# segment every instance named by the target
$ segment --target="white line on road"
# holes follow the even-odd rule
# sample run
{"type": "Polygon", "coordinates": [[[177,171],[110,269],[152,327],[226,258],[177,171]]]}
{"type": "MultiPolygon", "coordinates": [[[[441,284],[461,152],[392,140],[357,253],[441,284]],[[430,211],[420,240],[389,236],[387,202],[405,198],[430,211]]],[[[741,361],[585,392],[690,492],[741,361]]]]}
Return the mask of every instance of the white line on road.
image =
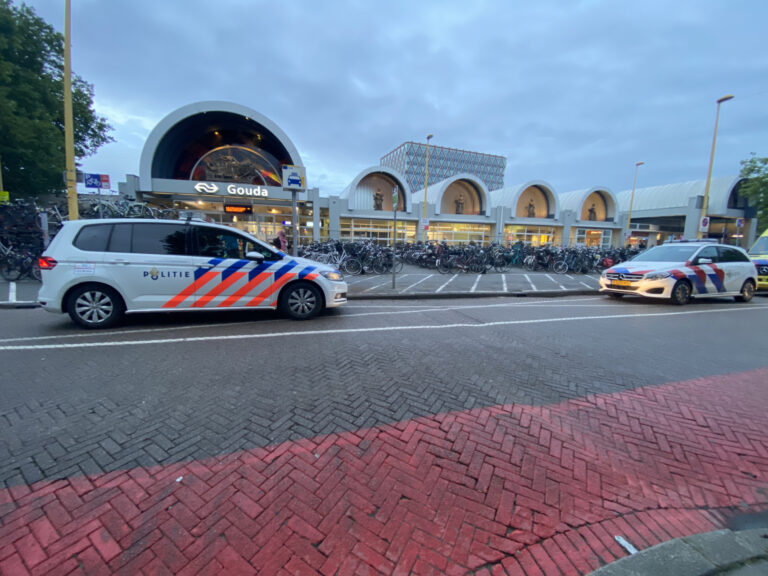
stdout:
{"type": "Polygon", "coordinates": [[[0,346],[0,351],[88,348],[140,346],[138,345],[152,345],[245,340],[290,337],[338,335],[423,330],[454,330],[464,328],[472,329],[479,328],[493,328],[507,326],[579,321],[631,319],[705,314],[709,315],[724,312],[734,313],[747,311],[753,313],[757,310],[768,310],[768,307],[752,307],[732,307],[717,309],[709,308],[698,310],[638,314],[623,314],[530,319],[477,323],[460,323],[440,325],[397,326],[381,327],[298,331],[274,332],[259,334],[243,334],[131,341],[102,341],[89,343],[34,345],[0,346]]]}
{"type": "Polygon", "coordinates": [[[580,284],[581,284],[587,288],[590,289],[594,289],[594,287],[589,285],[584,282],[581,282],[580,280],[580,284]]]}
{"type": "Polygon", "coordinates": [[[545,274],[545,276],[551,280],[551,281],[559,286],[561,290],[566,290],[566,288],[551,276],[549,274],[545,274]]]}
{"type": "Polygon", "coordinates": [[[537,291],[537,289],[529,277],[528,274],[524,274],[525,279],[529,282],[533,291],[537,291]]]}
{"type": "Polygon", "coordinates": [[[16,296],[17,292],[16,283],[14,282],[10,282],[9,285],[9,297],[8,301],[11,302],[16,302],[16,296]]]}
{"type": "Polygon", "coordinates": [[[471,292],[475,292],[478,285],[480,281],[482,275],[478,274],[476,279],[470,291],[471,292]]]}
{"type": "Polygon", "coordinates": [[[363,293],[368,292],[384,286],[393,284],[391,278],[385,282],[378,284],[372,286],[364,290],[363,289],[363,293]]]}
{"type": "Polygon", "coordinates": [[[407,287],[399,293],[401,293],[401,294],[414,287],[428,279],[432,277],[435,274],[429,274],[429,275],[415,283],[407,287]]]}
{"type": "Polygon", "coordinates": [[[441,292],[444,288],[456,278],[458,277],[458,274],[454,274],[451,278],[442,285],[436,290],[437,293],[441,292]]]}
{"type": "Polygon", "coordinates": [[[507,283],[505,274],[501,274],[503,286],[503,291],[506,292],[508,291],[507,283]]]}

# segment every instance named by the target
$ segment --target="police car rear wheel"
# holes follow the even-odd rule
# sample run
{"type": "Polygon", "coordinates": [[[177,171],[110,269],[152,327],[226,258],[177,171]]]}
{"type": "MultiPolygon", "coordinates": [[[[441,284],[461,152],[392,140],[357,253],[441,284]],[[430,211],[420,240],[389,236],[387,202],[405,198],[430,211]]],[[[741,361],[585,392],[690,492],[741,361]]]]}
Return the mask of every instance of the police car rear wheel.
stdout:
{"type": "Polygon", "coordinates": [[[751,280],[746,280],[743,285],[740,292],[740,295],[735,298],[737,302],[743,302],[745,303],[751,301],[754,295],[755,291],[755,286],[751,280]]]}
{"type": "Polygon", "coordinates": [[[322,297],[318,288],[311,284],[307,283],[302,283],[289,286],[281,295],[281,311],[292,319],[301,320],[312,318],[319,313],[322,306],[322,297]]]}
{"type": "Polygon", "coordinates": [[[119,295],[113,290],[105,286],[95,285],[84,285],[76,288],[69,296],[67,310],[73,321],[84,328],[93,329],[107,328],[116,324],[122,318],[124,311],[124,305],[119,295]]]}
{"type": "Polygon", "coordinates": [[[674,305],[684,305],[690,300],[691,294],[691,286],[686,280],[679,280],[674,286],[671,293],[671,300],[674,305]]]}

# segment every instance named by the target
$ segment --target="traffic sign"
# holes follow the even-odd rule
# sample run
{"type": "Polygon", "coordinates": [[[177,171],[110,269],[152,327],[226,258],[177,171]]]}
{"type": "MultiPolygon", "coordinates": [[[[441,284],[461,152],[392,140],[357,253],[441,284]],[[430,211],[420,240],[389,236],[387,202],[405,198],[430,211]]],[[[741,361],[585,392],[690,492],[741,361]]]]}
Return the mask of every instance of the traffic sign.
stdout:
{"type": "Polygon", "coordinates": [[[291,190],[302,191],[306,189],[306,172],[304,166],[288,165],[282,165],[282,181],[284,190],[291,190]]]}
{"type": "Polygon", "coordinates": [[[700,218],[699,228],[699,232],[708,232],[710,223],[710,218],[707,216],[700,218]]]}
{"type": "Polygon", "coordinates": [[[110,189],[110,180],[109,175],[101,174],[85,173],[84,175],[85,187],[89,188],[110,189]]]}
{"type": "Polygon", "coordinates": [[[739,228],[743,228],[744,226],[744,219],[742,218],[738,218],[736,221],[736,227],[739,228]]]}

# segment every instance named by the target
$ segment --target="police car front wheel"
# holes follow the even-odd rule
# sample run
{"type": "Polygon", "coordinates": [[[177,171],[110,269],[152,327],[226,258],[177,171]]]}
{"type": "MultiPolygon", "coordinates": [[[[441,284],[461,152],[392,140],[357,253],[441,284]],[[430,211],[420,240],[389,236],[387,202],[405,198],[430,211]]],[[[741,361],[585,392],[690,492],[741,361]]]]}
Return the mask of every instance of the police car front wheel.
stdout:
{"type": "Polygon", "coordinates": [[[280,307],[283,313],[293,319],[302,320],[311,318],[318,314],[322,307],[322,297],[319,289],[313,285],[308,283],[298,283],[290,286],[283,291],[281,295],[280,307]]]}
{"type": "Polygon", "coordinates": [[[686,280],[678,280],[672,290],[670,297],[673,304],[678,305],[683,305],[689,302],[691,295],[691,286],[686,280]]]}
{"type": "Polygon", "coordinates": [[[119,295],[109,287],[93,284],[77,286],[68,297],[67,311],[74,322],[85,328],[94,329],[110,327],[120,321],[124,312],[124,305],[119,295]]]}

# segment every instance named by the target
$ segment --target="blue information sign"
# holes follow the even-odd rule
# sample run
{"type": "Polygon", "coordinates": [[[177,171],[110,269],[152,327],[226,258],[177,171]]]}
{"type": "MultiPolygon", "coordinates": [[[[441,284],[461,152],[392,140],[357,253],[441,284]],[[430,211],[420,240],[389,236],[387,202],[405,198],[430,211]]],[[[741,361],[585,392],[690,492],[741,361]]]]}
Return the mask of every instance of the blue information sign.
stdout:
{"type": "Polygon", "coordinates": [[[93,174],[85,173],[84,177],[85,179],[85,186],[88,188],[101,188],[102,184],[101,175],[99,174],[93,174]]]}

